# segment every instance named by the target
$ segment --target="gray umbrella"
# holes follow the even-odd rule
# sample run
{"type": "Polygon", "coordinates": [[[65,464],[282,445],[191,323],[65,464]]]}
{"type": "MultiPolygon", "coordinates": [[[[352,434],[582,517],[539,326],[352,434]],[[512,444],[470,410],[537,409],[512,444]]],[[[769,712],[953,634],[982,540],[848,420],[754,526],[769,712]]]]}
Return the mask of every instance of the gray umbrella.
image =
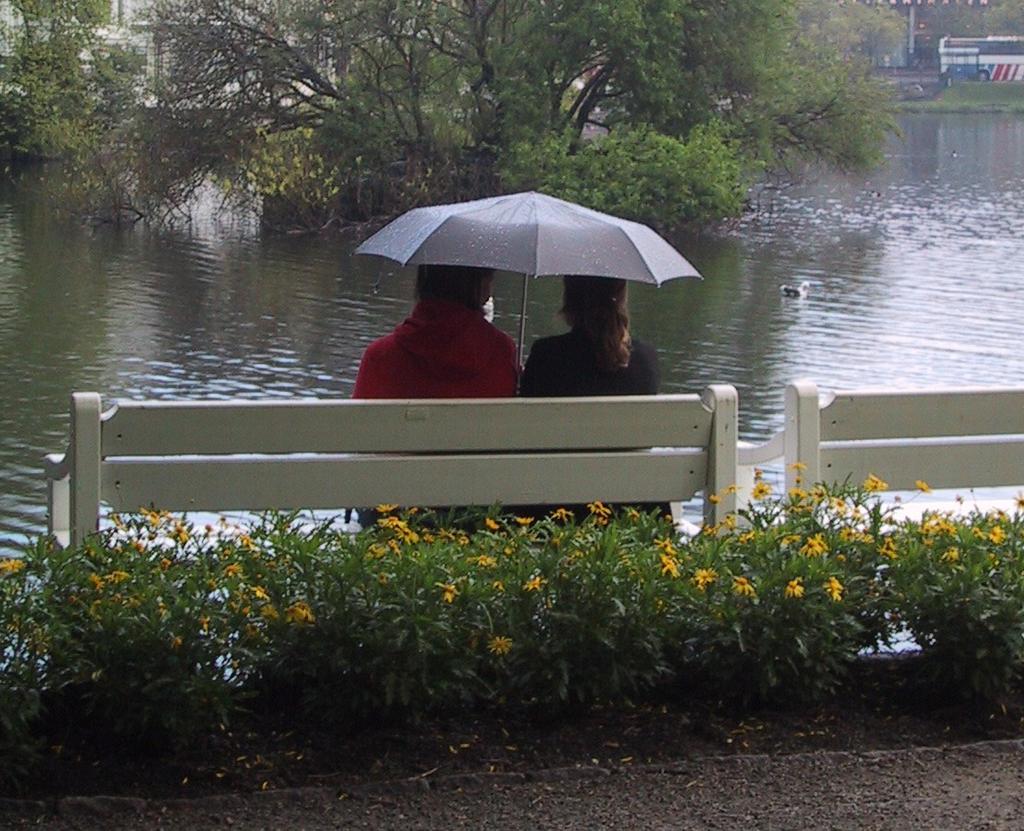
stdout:
{"type": "MultiPolygon", "coordinates": [[[[682,277],[701,277],[697,270],[665,240],[647,226],[533,191],[470,201],[411,209],[362,243],[354,253],[384,257],[404,265],[432,264],[473,266],[521,273],[528,276],[575,274],[612,277],[658,285],[667,280],[682,277]]],[[[524,282],[519,344],[521,353],[525,324],[526,286],[524,282]]]]}

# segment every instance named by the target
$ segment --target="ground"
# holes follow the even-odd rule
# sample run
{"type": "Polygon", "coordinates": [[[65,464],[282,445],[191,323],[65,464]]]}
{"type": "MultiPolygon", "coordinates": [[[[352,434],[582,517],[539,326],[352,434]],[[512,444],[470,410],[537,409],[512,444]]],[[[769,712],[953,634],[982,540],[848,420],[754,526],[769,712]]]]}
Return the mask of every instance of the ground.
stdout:
{"type": "Polygon", "coordinates": [[[0,827],[91,828],[310,828],[539,828],[619,828],[634,825],[675,828],[1024,828],[1024,708],[1018,700],[986,705],[934,695],[905,682],[905,661],[882,661],[862,665],[846,688],[823,707],[743,708],[710,701],[682,706],[667,697],[630,707],[620,705],[542,718],[536,714],[511,717],[480,713],[410,725],[351,725],[346,729],[327,730],[311,725],[223,734],[176,756],[127,757],[113,746],[94,753],[53,748],[45,774],[0,806],[0,827]]]}

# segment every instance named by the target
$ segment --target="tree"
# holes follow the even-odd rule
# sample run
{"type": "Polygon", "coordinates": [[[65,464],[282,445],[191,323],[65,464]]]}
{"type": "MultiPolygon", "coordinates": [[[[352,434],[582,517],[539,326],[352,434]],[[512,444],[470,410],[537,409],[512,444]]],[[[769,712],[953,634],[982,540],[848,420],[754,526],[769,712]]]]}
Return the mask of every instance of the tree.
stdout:
{"type": "Polygon", "coordinates": [[[75,146],[90,129],[92,105],[89,79],[81,57],[92,42],[92,32],[105,13],[106,4],[100,0],[8,0],[8,22],[0,33],[0,42],[8,43],[7,70],[0,86],[0,155],[31,157],[49,157],[59,155],[75,146]]]}
{"type": "MultiPolygon", "coordinates": [[[[994,4],[985,14],[985,33],[1011,35],[1024,35],[1024,0],[1000,0],[999,4],[994,4]]],[[[967,34],[967,32],[955,32],[955,34],[967,34]]]]}
{"type": "MultiPolygon", "coordinates": [[[[318,226],[335,218],[364,219],[428,201],[486,195],[512,184],[537,185],[543,178],[529,176],[529,147],[543,147],[549,174],[570,190],[565,174],[592,179],[591,201],[615,209],[608,194],[625,192],[609,184],[604,194],[597,193],[598,170],[615,169],[620,177],[647,176],[686,157],[715,167],[714,176],[733,176],[720,193],[737,194],[751,173],[805,157],[851,168],[875,159],[887,123],[882,92],[857,63],[828,43],[813,43],[801,35],[795,0],[264,0],[162,0],[150,25],[165,60],[152,106],[119,142],[127,149],[140,132],[160,147],[159,176],[139,179],[180,195],[173,172],[193,183],[204,176],[233,182],[233,190],[254,193],[280,219],[281,181],[298,187],[297,170],[303,171],[301,192],[332,195],[306,221],[318,226]],[[593,150],[584,139],[595,130],[610,131],[615,143],[593,150]],[[625,147],[642,156],[630,169],[625,147]]],[[[702,221],[739,209],[731,198],[673,200],[677,220],[702,221]]],[[[635,193],[624,199],[636,208],[635,193]]]]}

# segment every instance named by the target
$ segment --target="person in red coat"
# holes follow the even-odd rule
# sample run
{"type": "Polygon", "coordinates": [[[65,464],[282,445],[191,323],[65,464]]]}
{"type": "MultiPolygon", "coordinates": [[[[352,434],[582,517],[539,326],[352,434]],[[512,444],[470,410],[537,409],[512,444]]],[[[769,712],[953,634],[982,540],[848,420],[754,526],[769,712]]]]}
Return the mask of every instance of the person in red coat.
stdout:
{"type": "Polygon", "coordinates": [[[390,334],[375,341],[364,352],[357,375],[353,397],[362,399],[511,397],[515,395],[519,375],[514,341],[486,320],[482,308],[492,292],[493,270],[458,266],[420,265],[417,273],[416,292],[417,302],[410,316],[390,334]]]}

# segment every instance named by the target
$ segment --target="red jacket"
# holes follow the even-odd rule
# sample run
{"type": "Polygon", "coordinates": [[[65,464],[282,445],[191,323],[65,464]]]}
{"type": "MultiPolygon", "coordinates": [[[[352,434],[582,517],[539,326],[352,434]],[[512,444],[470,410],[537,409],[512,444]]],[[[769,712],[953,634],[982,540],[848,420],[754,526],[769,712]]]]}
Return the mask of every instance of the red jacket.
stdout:
{"type": "Polygon", "coordinates": [[[515,395],[518,375],[515,344],[511,338],[486,321],[482,313],[448,301],[430,299],[419,301],[408,318],[390,334],[375,341],[367,348],[362,358],[353,393],[353,398],[455,398],[506,397],[515,395]]]}

